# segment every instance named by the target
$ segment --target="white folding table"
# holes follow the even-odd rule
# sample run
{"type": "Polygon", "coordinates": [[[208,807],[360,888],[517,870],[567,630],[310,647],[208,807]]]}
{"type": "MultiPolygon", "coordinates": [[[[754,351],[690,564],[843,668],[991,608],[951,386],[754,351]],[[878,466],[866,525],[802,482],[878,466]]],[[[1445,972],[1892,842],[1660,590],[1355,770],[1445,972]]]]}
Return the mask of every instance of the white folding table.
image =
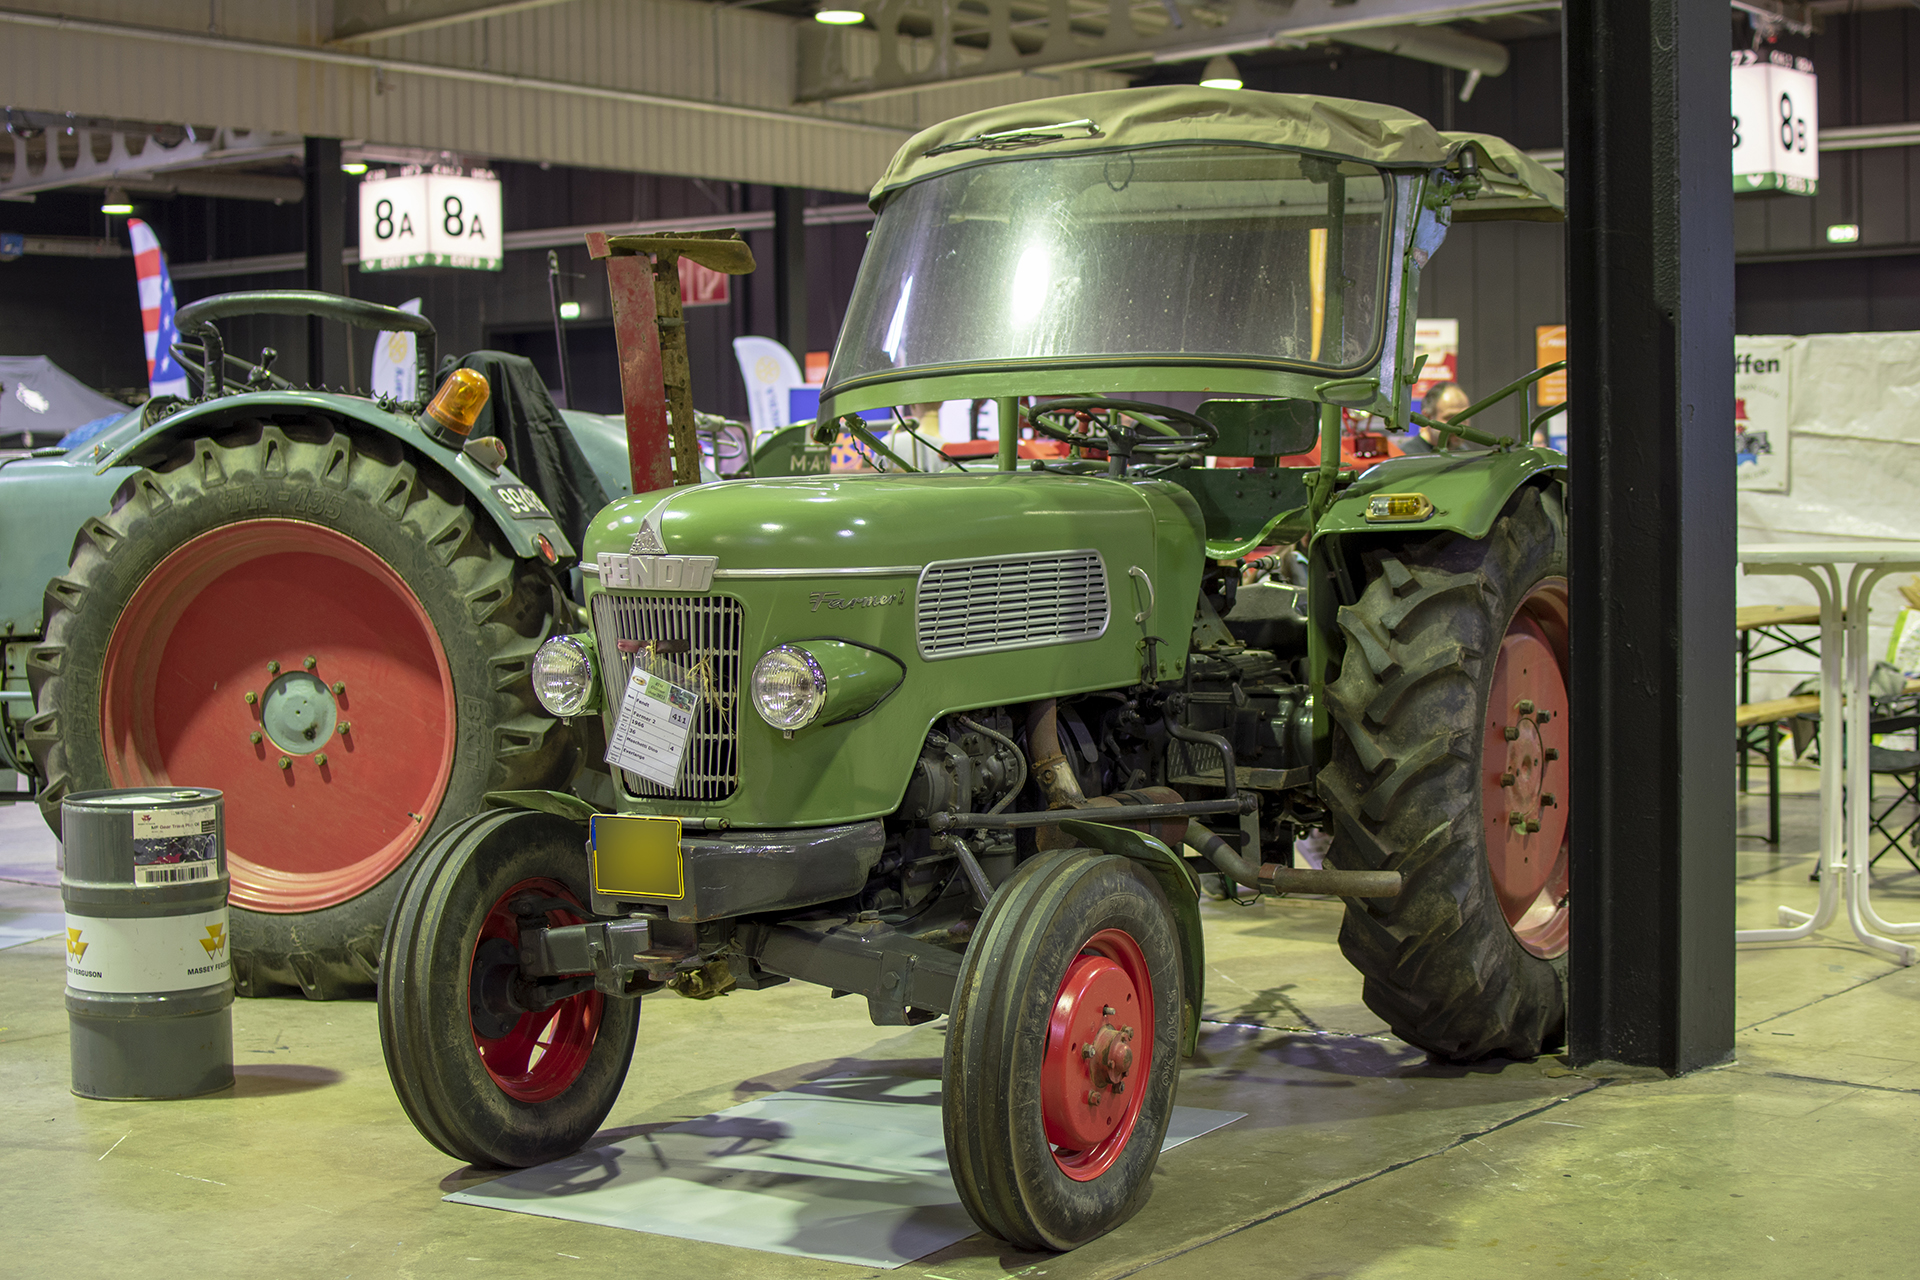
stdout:
{"type": "Polygon", "coordinates": [[[1821,724],[1843,726],[1838,744],[1827,734],[1821,750],[1821,870],[1819,900],[1812,915],[1780,906],[1781,928],[1738,931],[1735,938],[1741,942],[1784,941],[1806,938],[1833,921],[1843,900],[1854,934],[1868,946],[1887,953],[1903,965],[1913,964],[1920,953],[1914,946],[1884,935],[1920,935],[1920,923],[1891,923],[1879,917],[1870,900],[1868,682],[1875,662],[1868,643],[1869,596],[1876,583],[1894,572],[1920,572],[1920,543],[1831,542],[1758,544],[1739,548],[1738,557],[1746,574],[1801,577],[1814,585],[1821,610],[1821,724]],[[1842,593],[1841,566],[1850,566],[1842,593]]]}

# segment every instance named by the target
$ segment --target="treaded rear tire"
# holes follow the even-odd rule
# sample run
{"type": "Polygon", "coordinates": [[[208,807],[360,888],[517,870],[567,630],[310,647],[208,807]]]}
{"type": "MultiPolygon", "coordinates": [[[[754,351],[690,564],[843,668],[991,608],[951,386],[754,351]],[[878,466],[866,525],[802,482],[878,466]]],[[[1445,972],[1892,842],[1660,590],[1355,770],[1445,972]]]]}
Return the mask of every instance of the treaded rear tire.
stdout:
{"type": "MultiPolygon", "coordinates": [[[[367,548],[405,582],[432,623],[448,665],[459,712],[451,768],[441,800],[407,859],[363,893],[318,909],[276,912],[231,908],[236,994],[255,997],[297,991],[318,1000],[372,995],[383,929],[400,878],[436,834],[479,807],[486,791],[557,785],[570,774],[575,752],[571,735],[536,706],[529,678],[532,655],[551,630],[552,591],[531,564],[517,561],[456,481],[389,438],[311,416],[305,420],[233,423],[215,435],[183,440],[159,463],[126,479],[107,514],[87,521],[76,534],[68,572],[46,587],[46,638],[31,650],[27,666],[36,706],[25,735],[45,784],[40,799],[43,815],[57,834],[61,798],[72,792],[113,787],[101,734],[102,669],[118,620],[149,574],[176,549],[211,531],[261,517],[298,520],[340,533],[367,548]]],[[[221,777],[195,777],[195,785],[224,786],[221,777]]]]}
{"type": "Polygon", "coordinates": [[[1494,890],[1482,814],[1482,726],[1499,645],[1520,604],[1537,583],[1567,574],[1565,509],[1557,489],[1527,488],[1514,495],[1484,541],[1444,535],[1366,550],[1369,580],[1358,603],[1338,611],[1347,646],[1339,676],[1327,689],[1334,729],[1333,756],[1317,785],[1334,818],[1329,861],[1340,869],[1401,871],[1405,886],[1396,898],[1348,899],[1340,935],[1342,950],[1364,977],[1364,1001],[1402,1039],[1448,1061],[1471,1061],[1496,1055],[1525,1060],[1562,1044],[1565,1024],[1565,954],[1546,960],[1523,948],[1508,925],[1494,890]]]}

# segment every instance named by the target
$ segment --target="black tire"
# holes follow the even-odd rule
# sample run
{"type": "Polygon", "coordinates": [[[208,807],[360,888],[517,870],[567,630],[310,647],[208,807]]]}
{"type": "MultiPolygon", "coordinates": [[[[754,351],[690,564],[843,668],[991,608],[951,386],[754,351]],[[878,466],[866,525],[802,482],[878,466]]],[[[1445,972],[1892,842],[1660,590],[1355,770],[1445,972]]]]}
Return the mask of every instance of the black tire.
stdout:
{"type": "MultiPolygon", "coordinates": [[[[1561,941],[1536,955],[1515,936],[1495,889],[1483,808],[1484,732],[1497,654],[1524,601],[1534,602],[1563,585],[1567,569],[1565,512],[1558,490],[1526,488],[1513,498],[1484,541],[1446,535],[1367,550],[1368,582],[1360,600],[1337,615],[1348,642],[1339,675],[1327,691],[1334,729],[1332,760],[1317,782],[1334,820],[1329,861],[1342,869],[1401,871],[1405,886],[1396,898],[1348,899],[1339,939],[1344,953],[1364,977],[1364,1001],[1402,1039],[1448,1061],[1470,1061],[1495,1055],[1525,1060],[1562,1044],[1565,1024],[1564,914],[1557,917],[1561,941]]],[[[1565,844],[1555,839],[1561,879],[1564,888],[1565,844]]],[[[1564,627],[1556,650],[1565,671],[1564,627]]],[[[1563,771],[1553,789],[1565,795],[1563,771]]]]}
{"type": "MultiPolygon", "coordinates": [[[[438,805],[413,817],[424,829],[408,860],[452,822],[477,810],[486,791],[565,784],[576,755],[570,734],[538,710],[528,678],[533,652],[550,631],[555,594],[533,564],[515,561],[487,517],[472,506],[456,481],[385,436],[351,432],[323,418],[273,424],[243,421],[216,437],[183,441],[162,461],[130,477],[116,492],[108,514],[88,521],[76,535],[68,572],[47,585],[45,639],[30,652],[28,668],[37,710],[25,733],[42,779],[42,813],[57,833],[62,796],[113,785],[102,733],[102,667],[123,612],[158,564],[192,539],[261,517],[297,520],[341,534],[368,550],[412,592],[443,648],[458,711],[451,764],[438,805]]],[[[307,910],[231,910],[236,993],[248,997],[298,991],[316,1000],[372,995],[381,935],[405,860],[374,884],[307,910]]],[[[228,789],[241,779],[202,775],[183,781],[228,789]]],[[[240,875],[235,888],[244,901],[248,886],[240,875]]]]}
{"type": "MultiPolygon", "coordinates": [[[[958,979],[943,1064],[943,1123],[951,1170],[962,1201],[978,1226],[1020,1248],[1066,1250],[1096,1238],[1128,1219],[1145,1203],[1177,1088],[1182,1006],[1180,951],[1172,912],[1159,886],[1129,859],[1067,848],[1024,862],[993,898],[975,933],[958,979]],[[1138,944],[1153,999],[1152,1051],[1141,1087],[1137,1070],[1129,1078],[1141,1091],[1140,1103],[1103,1171],[1086,1181],[1067,1176],[1046,1131],[1042,1072],[1050,1052],[1049,1024],[1064,978],[1091,938],[1109,929],[1123,931],[1138,944]]],[[[1068,1045],[1069,1061],[1079,1062],[1078,1045],[1068,1045]]]]}
{"type": "MultiPolygon", "coordinates": [[[[515,811],[490,813],[457,825],[432,842],[402,885],[386,935],[377,1003],[383,1053],[396,1094],[416,1128],[438,1149],[471,1165],[526,1168],[577,1151],[598,1129],[618,1097],[630,1065],[639,1015],[639,999],[614,999],[590,991],[567,999],[569,1017],[582,1013],[576,1002],[591,1001],[600,1012],[583,1063],[557,1095],[532,1101],[514,1097],[490,1074],[474,1035],[486,1015],[503,1019],[524,1035],[557,1013],[485,1014],[486,995],[474,999],[475,977],[490,968],[479,945],[483,924],[496,904],[528,880],[554,881],[577,906],[587,901],[587,872],[580,826],[552,815],[515,811]]],[[[550,926],[587,918],[583,910],[544,913],[550,926]]]]}

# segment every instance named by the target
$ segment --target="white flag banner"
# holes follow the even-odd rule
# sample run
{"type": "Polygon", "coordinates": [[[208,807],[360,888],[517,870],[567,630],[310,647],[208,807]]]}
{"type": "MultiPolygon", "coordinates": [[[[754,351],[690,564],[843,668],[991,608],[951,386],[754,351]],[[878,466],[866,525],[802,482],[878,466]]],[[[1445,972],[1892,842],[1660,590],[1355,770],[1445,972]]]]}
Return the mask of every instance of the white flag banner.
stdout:
{"type": "MultiPolygon", "coordinates": [[[[416,357],[415,334],[403,332],[379,331],[375,340],[369,386],[374,395],[387,395],[404,402],[417,400],[419,390],[416,385],[416,357]]],[[[416,297],[401,304],[399,309],[417,315],[422,310],[422,298],[416,297]]]]}

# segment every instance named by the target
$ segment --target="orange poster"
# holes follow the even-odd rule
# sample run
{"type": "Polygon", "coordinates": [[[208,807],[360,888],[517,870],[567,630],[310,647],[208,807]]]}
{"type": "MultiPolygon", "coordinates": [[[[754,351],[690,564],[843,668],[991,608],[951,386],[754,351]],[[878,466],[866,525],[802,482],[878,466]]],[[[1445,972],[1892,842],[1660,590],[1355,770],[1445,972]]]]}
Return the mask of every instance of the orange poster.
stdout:
{"type": "MultiPolygon", "coordinates": [[[[1536,326],[1536,368],[1566,359],[1566,326],[1562,324],[1536,326]]],[[[1535,404],[1538,409],[1565,403],[1567,396],[1566,372],[1562,370],[1546,376],[1535,384],[1535,404]]]]}

